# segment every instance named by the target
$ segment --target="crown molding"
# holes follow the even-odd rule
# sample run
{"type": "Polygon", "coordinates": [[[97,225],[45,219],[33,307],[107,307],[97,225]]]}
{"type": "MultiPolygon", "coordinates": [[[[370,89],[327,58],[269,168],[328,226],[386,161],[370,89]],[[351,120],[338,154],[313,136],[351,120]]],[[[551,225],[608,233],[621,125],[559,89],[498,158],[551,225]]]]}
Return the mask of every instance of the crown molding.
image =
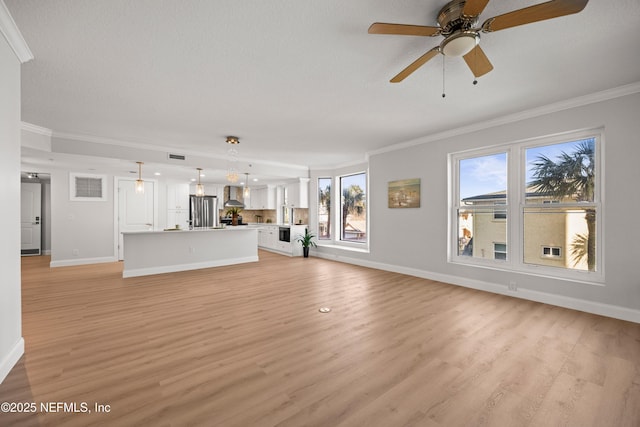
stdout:
{"type": "Polygon", "coordinates": [[[365,165],[368,167],[369,157],[369,153],[365,153],[361,159],[356,159],[337,164],[325,165],[315,166],[309,170],[318,171],[330,171],[343,169],[353,167],[361,167],[365,165]]]}
{"type": "Polygon", "coordinates": [[[7,7],[3,0],[0,0],[0,30],[7,42],[14,52],[21,63],[25,63],[35,58],[34,57],[16,24],[7,7]]]}
{"type": "Polygon", "coordinates": [[[367,153],[367,157],[384,153],[394,151],[471,133],[544,115],[613,99],[633,94],[640,92],[640,81],[630,84],[582,96],[511,114],[492,120],[485,121],[425,136],[405,142],[392,145],[376,150],[367,153]]]}

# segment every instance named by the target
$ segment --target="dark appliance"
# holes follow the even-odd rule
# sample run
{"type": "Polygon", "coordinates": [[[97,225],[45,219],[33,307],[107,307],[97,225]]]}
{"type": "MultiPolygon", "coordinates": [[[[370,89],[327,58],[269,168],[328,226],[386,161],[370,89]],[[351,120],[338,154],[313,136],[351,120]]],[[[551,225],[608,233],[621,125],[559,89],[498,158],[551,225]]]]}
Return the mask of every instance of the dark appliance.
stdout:
{"type": "Polygon", "coordinates": [[[284,242],[290,242],[290,227],[279,227],[279,241],[284,242]]]}
{"type": "Polygon", "coordinates": [[[216,196],[201,196],[191,195],[190,198],[189,212],[190,218],[190,223],[193,228],[219,227],[218,201],[216,196]]]}

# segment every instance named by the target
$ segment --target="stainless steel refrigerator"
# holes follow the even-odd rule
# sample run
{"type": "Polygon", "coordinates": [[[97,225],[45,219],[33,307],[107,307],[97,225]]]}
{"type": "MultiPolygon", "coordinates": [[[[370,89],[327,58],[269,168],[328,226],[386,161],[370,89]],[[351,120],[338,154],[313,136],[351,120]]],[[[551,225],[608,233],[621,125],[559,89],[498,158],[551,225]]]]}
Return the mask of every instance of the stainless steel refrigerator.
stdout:
{"type": "Polygon", "coordinates": [[[190,195],[190,223],[194,228],[213,227],[219,227],[218,201],[216,196],[200,196],[190,195]]]}

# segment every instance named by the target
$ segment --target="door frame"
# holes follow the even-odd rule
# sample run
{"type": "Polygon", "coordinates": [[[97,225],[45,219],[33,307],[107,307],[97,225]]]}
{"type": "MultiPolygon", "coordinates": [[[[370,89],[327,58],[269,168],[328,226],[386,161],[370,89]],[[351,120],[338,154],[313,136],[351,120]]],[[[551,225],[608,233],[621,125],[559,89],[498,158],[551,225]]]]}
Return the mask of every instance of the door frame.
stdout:
{"type": "MultiPolygon", "coordinates": [[[[113,197],[114,202],[113,205],[114,209],[113,214],[113,224],[114,230],[113,234],[114,240],[114,257],[116,261],[120,261],[119,258],[119,198],[118,190],[120,181],[135,181],[137,177],[118,176],[114,176],[113,197]]],[[[153,230],[158,231],[158,181],[155,179],[145,179],[145,182],[154,182],[154,192],[153,190],[154,201],[153,205],[154,209],[153,217],[154,221],[153,230]]]]}
{"type": "MultiPolygon", "coordinates": [[[[42,225],[43,221],[42,208],[42,182],[20,182],[21,190],[20,222],[21,230],[21,256],[39,256],[43,254],[42,241],[42,225]],[[32,252],[30,253],[22,253],[25,249],[23,248],[24,242],[22,239],[22,234],[23,224],[25,224],[22,209],[22,205],[25,188],[30,188],[25,186],[38,186],[39,199],[38,201],[39,207],[39,211],[36,216],[38,220],[37,224],[33,221],[35,221],[34,217],[30,217],[30,225],[39,225],[38,226],[38,242],[37,253],[32,252]]],[[[32,251],[37,248],[28,248],[32,251]]]]}

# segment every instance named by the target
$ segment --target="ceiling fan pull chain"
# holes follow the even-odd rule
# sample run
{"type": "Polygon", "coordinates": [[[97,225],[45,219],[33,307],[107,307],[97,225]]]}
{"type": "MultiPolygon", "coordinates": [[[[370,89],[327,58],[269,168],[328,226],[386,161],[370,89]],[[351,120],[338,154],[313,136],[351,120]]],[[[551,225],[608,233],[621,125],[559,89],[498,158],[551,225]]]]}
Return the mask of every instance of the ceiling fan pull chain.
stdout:
{"type": "MultiPolygon", "coordinates": [[[[478,70],[477,69],[477,60],[478,50],[476,49],[474,49],[474,69],[478,70]]],[[[473,85],[477,85],[478,82],[474,71],[474,76],[473,85]]]]}
{"type": "Polygon", "coordinates": [[[445,90],[445,55],[442,55],[442,69],[443,73],[442,78],[442,98],[444,98],[446,97],[445,90]]]}

